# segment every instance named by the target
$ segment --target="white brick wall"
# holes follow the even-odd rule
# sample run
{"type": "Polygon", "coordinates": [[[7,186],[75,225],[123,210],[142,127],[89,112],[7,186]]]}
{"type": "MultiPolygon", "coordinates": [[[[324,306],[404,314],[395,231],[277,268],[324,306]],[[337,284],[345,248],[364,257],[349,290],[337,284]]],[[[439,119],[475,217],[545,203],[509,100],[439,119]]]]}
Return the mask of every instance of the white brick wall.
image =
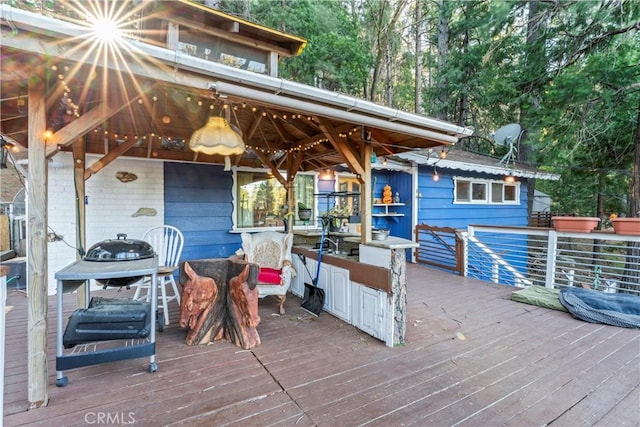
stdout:
{"type": "MultiPolygon", "coordinates": [[[[85,182],[85,191],[87,196],[86,215],[86,251],[96,242],[106,239],[115,239],[118,233],[126,233],[128,238],[140,239],[147,228],[164,224],[164,186],[163,165],[160,161],[125,159],[117,159],[85,182]],[[115,174],[121,170],[137,175],[137,180],[124,183],[115,178],[115,174]],[[141,208],[151,208],[157,211],[156,216],[133,216],[141,208]]],[[[58,234],[64,236],[64,241],[48,242],[48,258],[49,294],[55,294],[56,284],[54,273],[76,260],[76,250],[67,245],[75,246],[77,225],[72,155],[68,153],[61,153],[53,157],[49,164],[48,185],[49,233],[52,229],[58,234]]],[[[87,156],[87,167],[99,158],[87,156]]]]}

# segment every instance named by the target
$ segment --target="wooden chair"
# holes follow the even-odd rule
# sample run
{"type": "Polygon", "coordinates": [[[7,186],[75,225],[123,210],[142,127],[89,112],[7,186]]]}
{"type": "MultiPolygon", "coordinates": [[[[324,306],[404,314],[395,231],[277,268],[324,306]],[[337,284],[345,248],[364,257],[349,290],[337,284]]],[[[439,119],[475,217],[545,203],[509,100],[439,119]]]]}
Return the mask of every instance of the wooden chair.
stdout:
{"type": "MultiPolygon", "coordinates": [[[[161,302],[164,316],[164,325],[170,325],[169,319],[168,302],[175,300],[180,304],[180,293],[173,275],[178,268],[180,258],[184,243],[184,238],[182,233],[178,228],[168,225],[153,227],[145,232],[142,239],[150,243],[158,257],[158,261],[159,269],[157,277],[158,291],[158,298],[161,302]],[[167,284],[171,285],[173,295],[167,294],[167,284]]],[[[134,300],[150,300],[150,285],[151,279],[147,277],[131,286],[137,287],[133,297],[134,300]],[[141,295],[142,289],[146,290],[146,295],[141,295]]]]}
{"type": "Polygon", "coordinates": [[[291,252],[293,240],[293,234],[287,234],[274,231],[267,231],[254,233],[243,232],[241,236],[242,240],[242,248],[247,262],[255,263],[260,267],[257,286],[259,291],[259,299],[272,295],[279,299],[279,312],[281,316],[285,314],[284,304],[287,292],[291,284],[292,279],[296,276],[296,272],[291,263],[291,252]]]}

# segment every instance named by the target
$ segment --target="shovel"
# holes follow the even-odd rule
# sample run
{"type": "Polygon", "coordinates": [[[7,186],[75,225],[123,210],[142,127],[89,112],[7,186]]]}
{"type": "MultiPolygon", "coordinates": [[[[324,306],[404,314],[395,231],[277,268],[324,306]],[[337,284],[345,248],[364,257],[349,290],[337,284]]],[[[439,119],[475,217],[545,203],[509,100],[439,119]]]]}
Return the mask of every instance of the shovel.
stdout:
{"type": "Polygon", "coordinates": [[[319,316],[324,304],[325,291],[317,286],[318,284],[320,270],[322,258],[322,248],[324,240],[325,230],[323,225],[319,255],[318,256],[318,261],[315,280],[313,279],[307,267],[306,258],[302,255],[299,256],[305,267],[309,276],[312,280],[312,284],[305,283],[305,289],[304,296],[301,307],[312,315],[319,316]]]}

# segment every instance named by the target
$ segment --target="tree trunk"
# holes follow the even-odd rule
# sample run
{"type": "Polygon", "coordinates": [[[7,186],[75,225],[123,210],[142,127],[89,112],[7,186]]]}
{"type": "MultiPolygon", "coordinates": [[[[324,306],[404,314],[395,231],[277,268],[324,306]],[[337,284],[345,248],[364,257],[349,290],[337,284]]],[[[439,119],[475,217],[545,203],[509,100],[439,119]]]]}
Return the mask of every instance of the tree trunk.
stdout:
{"type": "MultiPolygon", "coordinates": [[[[640,104],[638,110],[637,117],[635,141],[634,160],[632,167],[632,175],[628,217],[640,217],[640,104]]],[[[639,264],[640,254],[640,243],[629,243],[627,250],[627,256],[625,264],[625,270],[630,273],[626,277],[626,281],[620,284],[620,288],[625,289],[632,290],[636,292],[640,291],[640,268],[639,264]]]]}
{"type": "Polygon", "coordinates": [[[436,113],[436,117],[443,120],[447,120],[448,112],[448,89],[448,81],[446,73],[448,58],[449,28],[449,23],[446,2],[442,1],[438,2],[439,10],[438,14],[437,37],[437,81],[438,105],[436,113]]]}
{"type": "MultiPolygon", "coordinates": [[[[460,96],[459,101],[459,107],[457,116],[456,123],[461,126],[465,126],[467,123],[467,119],[469,108],[469,99],[467,89],[465,88],[460,96]]],[[[469,42],[470,37],[468,29],[466,29],[464,34],[463,45],[462,49],[465,54],[468,54],[469,42]]],[[[467,81],[469,81],[470,77],[467,70],[464,74],[467,74],[467,81]]]]}
{"type": "Polygon", "coordinates": [[[385,81],[386,101],[386,105],[391,108],[393,105],[393,89],[392,78],[393,74],[391,46],[391,40],[387,38],[387,44],[385,50],[385,59],[386,77],[385,81]]]}
{"type": "Polygon", "coordinates": [[[634,161],[632,167],[632,175],[630,197],[630,203],[628,215],[630,217],[640,217],[640,103],[638,107],[635,140],[634,161]]]}
{"type": "Polygon", "coordinates": [[[422,26],[422,0],[418,0],[416,3],[415,20],[415,100],[414,109],[417,114],[422,114],[422,26]]]}
{"type": "MultiPolygon", "coordinates": [[[[532,163],[534,155],[531,143],[527,142],[528,138],[527,128],[533,128],[534,124],[529,122],[529,110],[539,108],[540,102],[540,85],[543,83],[539,83],[545,79],[535,79],[534,76],[543,76],[545,73],[546,63],[542,61],[544,49],[544,44],[540,43],[544,23],[540,21],[538,14],[539,10],[539,0],[530,0],[528,4],[527,39],[527,49],[525,69],[527,70],[523,78],[522,87],[529,100],[525,105],[521,105],[520,112],[520,121],[526,126],[517,147],[517,157],[519,161],[526,163],[532,163]]],[[[531,217],[535,193],[535,178],[530,178],[527,184],[527,216],[531,217]]]]}

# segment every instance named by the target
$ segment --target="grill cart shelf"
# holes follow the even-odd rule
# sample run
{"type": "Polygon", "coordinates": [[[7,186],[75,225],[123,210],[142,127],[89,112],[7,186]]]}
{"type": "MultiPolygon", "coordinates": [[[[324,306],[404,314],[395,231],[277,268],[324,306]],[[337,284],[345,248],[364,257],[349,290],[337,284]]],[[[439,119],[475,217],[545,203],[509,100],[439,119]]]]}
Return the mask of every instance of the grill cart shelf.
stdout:
{"type": "MultiPolygon", "coordinates": [[[[158,369],[155,360],[155,338],[157,307],[157,279],[158,261],[157,257],[137,260],[96,262],[83,260],[74,262],[56,273],[55,277],[57,281],[57,314],[56,385],[62,387],[67,385],[68,379],[64,374],[64,370],[116,361],[150,356],[149,372],[154,372],[158,369]],[[149,322],[148,337],[135,344],[117,347],[84,351],[77,351],[77,347],[69,353],[65,355],[65,331],[63,323],[63,302],[64,294],[73,292],[87,282],[85,307],[90,307],[90,299],[89,280],[119,279],[138,276],[151,276],[152,280],[150,288],[151,295],[149,304],[136,306],[139,312],[141,307],[147,307],[149,322]]],[[[102,309],[98,314],[102,315],[105,310],[108,314],[92,326],[88,323],[89,333],[100,334],[110,330],[109,315],[110,311],[102,309]]],[[[119,306],[124,312],[134,305],[130,302],[123,301],[119,306]]],[[[105,300],[112,304],[109,308],[113,308],[114,299],[97,299],[97,301],[105,300]]],[[[92,345],[85,345],[83,350],[96,347],[92,345]]],[[[113,320],[118,322],[119,316],[114,315],[113,320]]],[[[117,339],[123,338],[116,331],[117,339]]],[[[79,308],[78,313],[83,310],[79,308]]]]}

